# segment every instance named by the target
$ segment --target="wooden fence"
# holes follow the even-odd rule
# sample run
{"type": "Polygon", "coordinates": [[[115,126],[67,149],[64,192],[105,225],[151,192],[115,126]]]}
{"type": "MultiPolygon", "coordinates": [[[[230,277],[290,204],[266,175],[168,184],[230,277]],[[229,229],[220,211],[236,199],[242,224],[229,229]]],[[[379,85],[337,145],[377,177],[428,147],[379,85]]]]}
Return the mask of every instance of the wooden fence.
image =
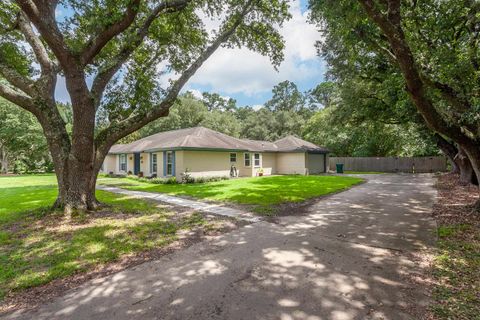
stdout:
{"type": "Polygon", "coordinates": [[[329,170],[336,171],[336,163],[344,163],[344,171],[355,171],[394,172],[417,173],[426,173],[443,171],[447,171],[447,159],[442,156],[435,156],[431,157],[329,157],[329,170]]]}

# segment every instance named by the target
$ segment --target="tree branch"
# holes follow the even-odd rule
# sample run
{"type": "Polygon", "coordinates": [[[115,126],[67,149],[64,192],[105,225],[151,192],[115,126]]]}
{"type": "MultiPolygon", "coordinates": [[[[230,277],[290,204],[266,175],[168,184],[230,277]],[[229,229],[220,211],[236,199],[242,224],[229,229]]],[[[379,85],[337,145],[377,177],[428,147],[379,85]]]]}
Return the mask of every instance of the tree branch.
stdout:
{"type": "Polygon", "coordinates": [[[7,65],[2,62],[2,58],[0,55],[0,74],[13,86],[21,90],[26,94],[31,96],[34,90],[33,89],[34,82],[31,80],[25,77],[7,65]]]}
{"type": "Polygon", "coordinates": [[[114,61],[111,61],[99,71],[93,82],[91,92],[97,109],[100,104],[103,93],[107,85],[113,77],[136,49],[140,46],[145,38],[148,34],[148,31],[151,25],[158,16],[160,14],[165,11],[174,12],[182,9],[193,0],[178,0],[176,1],[169,1],[168,3],[164,2],[158,5],[145,20],[143,24],[137,29],[134,41],[128,43],[122,48],[114,61]]]}
{"type": "Polygon", "coordinates": [[[66,72],[70,70],[74,71],[77,65],[77,62],[74,56],[66,44],[56,22],[54,14],[57,1],[44,1],[40,4],[33,3],[32,0],[16,0],[17,3],[28,18],[35,26],[58,60],[63,70],[66,72]]]}
{"type": "Polygon", "coordinates": [[[186,83],[212,54],[234,33],[245,17],[252,9],[251,5],[254,0],[250,0],[245,6],[233,23],[226,29],[221,32],[217,37],[189,67],[184,71],[180,77],[172,86],[162,102],[148,111],[138,113],[122,121],[111,125],[99,133],[95,140],[95,144],[99,153],[106,153],[114,143],[123,137],[137,130],[150,122],[163,116],[168,115],[169,109],[176,99],[181,90],[186,83]]]}
{"type": "Polygon", "coordinates": [[[54,63],[50,59],[46,49],[41,41],[34,32],[32,28],[28,19],[24,13],[20,13],[18,21],[19,23],[19,28],[25,37],[26,40],[30,45],[42,69],[42,73],[46,73],[51,72],[54,67],[54,63]]]}
{"type": "Polygon", "coordinates": [[[365,10],[368,16],[373,20],[386,36],[395,55],[397,63],[402,73],[407,85],[407,91],[418,110],[424,119],[428,127],[437,132],[445,135],[459,142],[471,143],[471,139],[464,135],[460,127],[451,125],[446,122],[435,108],[432,102],[427,95],[425,86],[417,67],[410,48],[407,43],[401,25],[399,6],[399,0],[388,0],[390,13],[386,16],[378,10],[373,0],[358,0],[365,10]],[[391,21],[389,19],[390,15],[393,17],[391,21]]]}
{"type": "Polygon", "coordinates": [[[140,0],[133,0],[128,6],[126,11],[120,20],[116,22],[109,26],[105,26],[99,34],[92,38],[86,43],[85,48],[81,54],[80,62],[84,65],[90,64],[94,58],[103,48],[109,41],[127,29],[134,21],[137,15],[140,3],[140,0]]]}
{"type": "Polygon", "coordinates": [[[39,115],[39,109],[35,105],[33,101],[30,97],[10,88],[7,84],[0,83],[0,96],[13,103],[32,113],[32,114],[39,115]]]}

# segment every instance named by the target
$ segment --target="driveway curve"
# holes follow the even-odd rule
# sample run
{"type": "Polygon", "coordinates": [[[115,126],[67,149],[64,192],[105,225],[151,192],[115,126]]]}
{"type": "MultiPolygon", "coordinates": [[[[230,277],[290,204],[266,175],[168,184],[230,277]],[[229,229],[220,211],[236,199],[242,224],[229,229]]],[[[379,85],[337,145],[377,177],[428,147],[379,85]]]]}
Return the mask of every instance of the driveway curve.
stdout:
{"type": "Polygon", "coordinates": [[[306,209],[306,214],[282,217],[277,224],[262,222],[248,225],[232,232],[195,245],[189,248],[107,277],[90,281],[34,311],[10,313],[5,319],[220,319],[279,319],[286,320],[309,319],[417,319],[429,300],[424,289],[408,281],[407,275],[420,273],[419,266],[412,259],[412,253],[433,246],[435,225],[429,216],[436,192],[433,188],[434,178],[429,175],[367,175],[367,183],[316,202],[306,209]]]}

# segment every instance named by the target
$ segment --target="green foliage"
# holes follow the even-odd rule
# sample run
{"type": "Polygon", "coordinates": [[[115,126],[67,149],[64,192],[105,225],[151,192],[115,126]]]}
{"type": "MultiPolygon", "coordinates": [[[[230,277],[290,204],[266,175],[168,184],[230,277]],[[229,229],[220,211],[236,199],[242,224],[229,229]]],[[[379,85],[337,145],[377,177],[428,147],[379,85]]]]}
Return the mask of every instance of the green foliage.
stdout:
{"type": "Polygon", "coordinates": [[[23,110],[1,98],[0,99],[0,159],[9,168],[0,168],[4,171],[24,172],[41,171],[51,171],[52,164],[45,138],[41,127],[33,115],[23,110]]]}
{"type": "Polygon", "coordinates": [[[307,140],[320,145],[326,146],[331,151],[333,156],[420,156],[433,155],[439,153],[429,134],[425,132],[423,128],[414,123],[398,124],[393,123],[391,124],[380,121],[376,118],[359,121],[353,121],[350,115],[346,114],[344,118],[341,118],[342,112],[342,106],[332,106],[316,113],[306,124],[303,130],[303,135],[307,140]]]}
{"type": "Polygon", "coordinates": [[[265,107],[272,111],[300,111],[304,106],[305,99],[303,94],[299,91],[296,85],[292,82],[288,80],[281,82],[274,87],[272,91],[273,95],[271,99],[265,103],[265,107]]]}
{"type": "MultiPolygon", "coordinates": [[[[342,124],[369,125],[373,122],[405,127],[405,131],[413,131],[420,140],[418,153],[427,153],[434,148],[422,118],[418,114],[405,89],[406,84],[387,40],[375,23],[371,20],[358,2],[322,0],[310,2],[312,22],[316,23],[323,32],[323,39],[317,43],[319,51],[328,64],[328,75],[337,84],[340,100],[337,104],[340,117],[347,118],[342,124]]],[[[471,26],[479,24],[479,6],[471,1],[441,1],[429,0],[427,1],[402,1],[401,11],[402,27],[408,45],[412,51],[429,99],[447,123],[459,125],[473,137],[478,131],[479,112],[478,107],[478,86],[480,58],[477,31],[471,26]]],[[[384,5],[379,1],[373,1],[379,9],[384,5]]]]}

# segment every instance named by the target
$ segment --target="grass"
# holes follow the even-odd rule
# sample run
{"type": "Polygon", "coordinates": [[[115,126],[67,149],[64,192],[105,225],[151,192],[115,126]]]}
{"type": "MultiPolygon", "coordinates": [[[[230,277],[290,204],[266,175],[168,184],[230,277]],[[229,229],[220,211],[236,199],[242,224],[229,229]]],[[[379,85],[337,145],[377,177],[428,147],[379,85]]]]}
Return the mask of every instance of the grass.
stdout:
{"type": "Polygon", "coordinates": [[[291,175],[289,176],[279,176],[244,178],[227,180],[200,184],[154,184],[122,178],[102,178],[99,183],[112,186],[118,186],[125,189],[164,193],[179,196],[187,196],[201,199],[257,206],[257,211],[262,213],[266,212],[270,215],[273,206],[284,203],[291,202],[301,202],[308,199],[340,191],[348,188],[363,181],[361,178],[320,175],[318,176],[307,176],[291,175]]]}
{"type": "Polygon", "coordinates": [[[55,176],[44,176],[0,177],[0,301],[8,294],[47,283],[55,279],[63,278],[116,260],[127,255],[164,246],[176,240],[179,231],[196,227],[208,228],[212,226],[198,213],[172,219],[174,213],[148,202],[102,191],[97,192],[98,199],[110,206],[103,211],[74,217],[71,222],[60,212],[50,212],[47,206],[54,202],[56,195],[55,176]]]}
{"type": "Polygon", "coordinates": [[[458,224],[438,227],[438,233],[439,237],[438,246],[439,251],[434,260],[434,277],[436,281],[436,285],[433,291],[433,298],[435,302],[432,308],[433,313],[440,319],[480,319],[480,229],[471,224],[463,224],[458,224]]]}
{"type": "Polygon", "coordinates": [[[454,173],[439,175],[436,186],[438,190],[437,200],[432,213],[437,222],[438,242],[431,269],[432,277],[432,301],[431,308],[433,319],[480,319],[480,213],[473,206],[479,198],[478,193],[478,187],[473,185],[466,186],[459,183],[459,176],[454,173]]]}
{"type": "MultiPolygon", "coordinates": [[[[49,207],[54,201],[57,194],[55,175],[0,176],[0,301],[6,295],[62,278],[97,267],[135,253],[164,246],[176,240],[180,231],[197,227],[212,228],[212,223],[205,220],[202,215],[195,213],[181,218],[171,219],[174,214],[149,202],[103,191],[96,191],[100,201],[109,205],[104,211],[73,217],[70,222],[61,212],[50,212],[49,207]]],[[[298,202],[348,188],[363,181],[357,178],[330,176],[276,176],[270,177],[237,179],[200,184],[182,185],[158,185],[126,179],[101,177],[99,183],[121,186],[128,189],[167,193],[180,196],[189,196],[205,199],[255,205],[259,213],[269,215],[273,213],[273,205],[288,202],[298,202]]]]}

